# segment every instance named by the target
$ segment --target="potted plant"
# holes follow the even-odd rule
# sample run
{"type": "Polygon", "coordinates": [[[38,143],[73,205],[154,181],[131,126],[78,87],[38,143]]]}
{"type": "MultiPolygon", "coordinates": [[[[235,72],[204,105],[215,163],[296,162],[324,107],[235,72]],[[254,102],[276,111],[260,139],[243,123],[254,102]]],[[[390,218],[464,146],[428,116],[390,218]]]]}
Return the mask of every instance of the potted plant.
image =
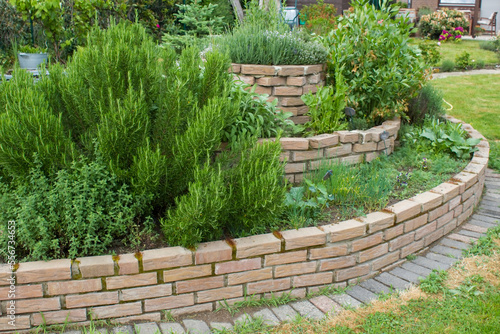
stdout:
{"type": "Polygon", "coordinates": [[[26,46],[21,46],[18,50],[18,58],[20,67],[24,69],[37,69],[40,64],[47,61],[48,57],[47,50],[46,48],[42,48],[25,45],[26,46]]]}

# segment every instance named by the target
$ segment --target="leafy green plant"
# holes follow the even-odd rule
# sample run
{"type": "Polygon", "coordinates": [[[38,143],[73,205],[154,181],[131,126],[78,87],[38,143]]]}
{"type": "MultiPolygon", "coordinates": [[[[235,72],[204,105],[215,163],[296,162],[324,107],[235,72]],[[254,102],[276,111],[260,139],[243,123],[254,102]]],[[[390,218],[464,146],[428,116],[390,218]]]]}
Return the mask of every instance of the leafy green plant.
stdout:
{"type": "Polygon", "coordinates": [[[0,15],[0,50],[4,52],[10,51],[13,46],[14,42],[20,43],[28,38],[29,33],[25,25],[21,15],[8,0],[0,0],[0,11],[3,15],[0,15]]]}
{"type": "Polygon", "coordinates": [[[306,128],[311,128],[313,134],[324,133],[331,133],[335,131],[347,129],[348,125],[343,119],[344,117],[344,109],[346,105],[346,94],[348,87],[340,71],[336,72],[335,90],[332,86],[319,87],[315,95],[311,92],[302,96],[302,99],[309,109],[308,114],[311,120],[306,123],[306,128]]]}
{"type": "Polygon", "coordinates": [[[446,290],[444,283],[448,276],[448,272],[444,270],[439,271],[434,269],[425,279],[421,279],[420,288],[425,292],[435,294],[441,292],[445,292],[446,290]]]}
{"type": "Polygon", "coordinates": [[[452,72],[455,68],[455,62],[451,60],[447,59],[445,59],[442,63],[441,67],[441,71],[444,72],[452,72]]]}
{"type": "Polygon", "coordinates": [[[324,3],[324,0],[318,0],[317,3],[303,6],[300,12],[300,19],[305,22],[304,28],[310,33],[313,33],[319,35],[327,34],[327,33],[336,28],[336,15],[337,11],[334,5],[328,3],[324,3]]]}
{"type": "Polygon", "coordinates": [[[456,67],[463,70],[467,70],[468,69],[472,66],[473,62],[470,55],[467,51],[465,51],[458,55],[457,55],[455,59],[456,67]]]}
{"type": "Polygon", "coordinates": [[[469,27],[469,22],[465,17],[463,12],[457,10],[442,8],[442,10],[437,11],[427,15],[421,15],[419,23],[419,31],[421,35],[433,39],[438,39],[444,30],[453,32],[454,28],[461,27],[465,29],[469,27]]]}
{"type": "Polygon", "coordinates": [[[23,45],[18,48],[19,53],[20,52],[29,53],[45,53],[47,52],[47,48],[43,48],[35,46],[25,45],[23,45]]]}
{"type": "Polygon", "coordinates": [[[482,60],[473,61],[473,68],[476,69],[483,69],[485,66],[485,61],[483,60],[482,60]]]}
{"type": "Polygon", "coordinates": [[[269,297],[259,298],[254,295],[249,296],[247,295],[244,296],[244,300],[235,302],[231,305],[224,300],[223,302],[219,302],[219,305],[214,312],[218,312],[224,310],[228,311],[232,315],[233,315],[240,311],[241,308],[250,307],[259,307],[263,306],[272,307],[276,307],[281,305],[285,305],[298,299],[292,295],[292,291],[284,293],[276,294],[272,292],[269,297]]]}
{"type": "Polygon", "coordinates": [[[437,66],[439,63],[441,59],[441,55],[438,49],[438,45],[434,43],[422,42],[418,44],[418,46],[421,52],[421,54],[423,58],[426,63],[432,66],[437,66]]]}
{"type": "Polygon", "coordinates": [[[432,85],[426,84],[420,91],[417,96],[409,101],[407,113],[409,123],[415,125],[419,125],[423,124],[425,117],[436,118],[444,116],[445,112],[442,101],[443,101],[442,95],[440,91],[432,85]]]}

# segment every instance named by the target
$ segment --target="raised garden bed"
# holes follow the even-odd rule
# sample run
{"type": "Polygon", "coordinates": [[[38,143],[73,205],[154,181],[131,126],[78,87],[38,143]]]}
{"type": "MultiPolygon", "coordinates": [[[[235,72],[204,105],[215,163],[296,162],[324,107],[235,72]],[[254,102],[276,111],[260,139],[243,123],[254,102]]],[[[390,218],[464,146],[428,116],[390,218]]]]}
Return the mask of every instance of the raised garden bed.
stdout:
{"type": "MultiPolygon", "coordinates": [[[[321,286],[332,284],[343,286],[351,282],[373,276],[403,259],[408,255],[423,250],[461,224],[470,216],[482,193],[489,153],[489,143],[469,125],[463,125],[472,137],[482,139],[470,163],[450,180],[428,191],[363,217],[332,224],[236,239],[229,242],[219,241],[200,244],[197,250],[174,247],[142,251],[143,253],[102,256],[21,263],[16,267],[15,304],[16,326],[9,325],[11,300],[8,296],[12,274],[8,265],[1,265],[0,270],[2,297],[2,315],[0,319],[0,330],[9,331],[33,328],[43,323],[54,324],[69,322],[86,322],[92,319],[115,319],[120,322],[141,320],[160,321],[165,315],[160,311],[169,310],[172,315],[214,310],[217,302],[239,300],[245,295],[265,295],[271,292],[293,291],[293,295],[301,297],[321,286]]],[[[451,122],[459,121],[449,116],[451,122]]]]}

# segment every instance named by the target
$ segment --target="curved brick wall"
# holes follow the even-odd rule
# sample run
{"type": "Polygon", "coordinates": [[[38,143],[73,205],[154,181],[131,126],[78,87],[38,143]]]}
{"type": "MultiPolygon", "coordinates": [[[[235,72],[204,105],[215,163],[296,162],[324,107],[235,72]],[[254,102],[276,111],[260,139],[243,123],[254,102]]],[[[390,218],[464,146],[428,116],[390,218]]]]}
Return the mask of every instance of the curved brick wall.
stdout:
{"type": "Polygon", "coordinates": [[[21,263],[17,269],[15,291],[16,327],[10,326],[7,312],[11,302],[8,296],[10,271],[7,265],[0,266],[0,295],[1,305],[0,330],[9,331],[33,328],[42,322],[41,311],[48,324],[61,323],[65,321],[87,323],[91,316],[100,319],[114,318],[121,322],[136,320],[158,321],[164,316],[161,310],[170,310],[173,315],[214,310],[218,301],[225,299],[230,303],[242,299],[245,294],[263,296],[272,291],[293,291],[294,295],[301,297],[323,285],[336,284],[343,286],[358,279],[364,279],[400,262],[408,255],[422,250],[461,224],[470,216],[482,193],[489,152],[488,142],[469,125],[465,125],[471,136],[482,139],[479,149],[465,169],[446,182],[431,190],[395,204],[380,212],[375,212],[363,217],[325,226],[286,231],[237,239],[230,243],[223,241],[204,243],[195,251],[175,247],[145,251],[139,254],[125,254],[117,257],[103,256],[80,258],[73,261],[68,259],[39,262],[21,263]]]}

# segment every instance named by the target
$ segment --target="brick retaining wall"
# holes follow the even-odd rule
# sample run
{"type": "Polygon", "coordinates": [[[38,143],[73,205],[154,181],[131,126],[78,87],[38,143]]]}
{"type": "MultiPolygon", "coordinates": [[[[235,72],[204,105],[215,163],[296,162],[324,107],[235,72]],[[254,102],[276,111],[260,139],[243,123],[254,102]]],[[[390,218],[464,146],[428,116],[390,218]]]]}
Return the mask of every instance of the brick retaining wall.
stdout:
{"type": "Polygon", "coordinates": [[[0,266],[0,295],[1,305],[0,330],[7,331],[29,329],[42,324],[42,312],[47,324],[64,323],[66,319],[71,322],[86,324],[91,319],[115,319],[119,322],[143,320],[158,321],[166,316],[163,310],[171,311],[172,315],[214,310],[218,301],[226,299],[229,303],[243,299],[245,295],[267,296],[270,292],[289,292],[299,297],[324,285],[335,284],[341,286],[370,277],[402,261],[408,255],[422,250],[460,225],[470,216],[482,193],[489,152],[488,142],[469,125],[465,125],[471,136],[483,139],[467,167],[448,181],[428,191],[363,217],[325,226],[305,228],[236,239],[231,242],[218,241],[201,244],[196,251],[178,247],[150,250],[137,254],[125,254],[114,257],[103,256],[21,263],[15,273],[16,279],[15,292],[16,328],[9,325],[8,310],[10,306],[8,278],[12,275],[7,265],[0,266]]]}

